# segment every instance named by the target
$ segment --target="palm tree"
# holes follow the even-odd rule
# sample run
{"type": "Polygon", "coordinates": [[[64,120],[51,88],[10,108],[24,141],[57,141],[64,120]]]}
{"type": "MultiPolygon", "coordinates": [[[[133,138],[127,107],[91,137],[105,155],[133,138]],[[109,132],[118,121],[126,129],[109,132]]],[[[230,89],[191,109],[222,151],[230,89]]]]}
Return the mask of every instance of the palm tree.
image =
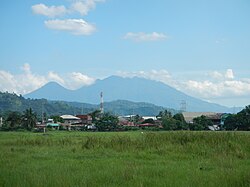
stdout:
{"type": "Polygon", "coordinates": [[[22,114],[22,119],[23,125],[26,129],[30,130],[35,126],[37,118],[36,114],[33,112],[31,108],[25,110],[23,116],[22,114]]]}

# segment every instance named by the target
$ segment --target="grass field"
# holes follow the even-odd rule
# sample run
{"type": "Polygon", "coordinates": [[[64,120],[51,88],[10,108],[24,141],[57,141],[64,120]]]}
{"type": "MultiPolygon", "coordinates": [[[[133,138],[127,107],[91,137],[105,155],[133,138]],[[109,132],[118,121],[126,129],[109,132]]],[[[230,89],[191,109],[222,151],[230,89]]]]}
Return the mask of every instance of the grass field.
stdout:
{"type": "Polygon", "coordinates": [[[94,132],[57,132],[53,131],[46,134],[26,132],[0,132],[0,186],[23,186],[27,187],[44,186],[144,186],[218,186],[250,186],[250,132],[191,132],[187,131],[171,132],[112,132],[108,133],[94,132]]]}

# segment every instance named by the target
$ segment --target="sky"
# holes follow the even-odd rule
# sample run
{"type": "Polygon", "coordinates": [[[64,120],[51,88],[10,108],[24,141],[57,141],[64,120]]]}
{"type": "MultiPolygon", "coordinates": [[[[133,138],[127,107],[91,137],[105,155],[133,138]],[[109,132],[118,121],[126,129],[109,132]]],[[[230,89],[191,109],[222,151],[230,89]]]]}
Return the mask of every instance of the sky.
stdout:
{"type": "Polygon", "coordinates": [[[136,76],[163,82],[187,94],[207,101],[221,104],[227,106],[245,106],[250,104],[250,0],[244,0],[144,0],[33,0],[0,0],[0,91],[14,92],[18,94],[26,94],[51,81],[55,81],[69,89],[75,89],[93,84],[98,79],[103,79],[109,76],[114,75],[125,77],[131,77],[136,76]]]}

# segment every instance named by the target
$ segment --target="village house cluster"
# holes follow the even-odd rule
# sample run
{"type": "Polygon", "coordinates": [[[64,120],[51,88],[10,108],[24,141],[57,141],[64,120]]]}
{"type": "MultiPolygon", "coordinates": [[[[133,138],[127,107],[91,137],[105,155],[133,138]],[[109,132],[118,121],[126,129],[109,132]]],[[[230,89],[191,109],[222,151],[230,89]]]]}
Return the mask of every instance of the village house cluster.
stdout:
{"type": "MultiPolygon", "coordinates": [[[[44,123],[38,123],[36,124],[36,128],[40,129],[49,128],[60,130],[60,129],[65,130],[83,130],[81,129],[94,131],[97,130],[97,129],[90,114],[81,114],[79,115],[61,115],[60,118],[61,118],[63,122],[56,122],[55,123],[53,119],[49,119],[44,123]]],[[[153,127],[157,128],[162,129],[162,122],[159,117],[155,116],[145,116],[131,115],[128,115],[124,116],[118,116],[118,127],[135,127],[144,129],[145,128],[153,127]]],[[[200,116],[205,116],[212,121],[213,125],[208,128],[213,131],[220,130],[229,114],[225,113],[203,112],[182,112],[182,114],[184,118],[186,123],[191,124],[193,123],[193,119],[200,116]]]]}

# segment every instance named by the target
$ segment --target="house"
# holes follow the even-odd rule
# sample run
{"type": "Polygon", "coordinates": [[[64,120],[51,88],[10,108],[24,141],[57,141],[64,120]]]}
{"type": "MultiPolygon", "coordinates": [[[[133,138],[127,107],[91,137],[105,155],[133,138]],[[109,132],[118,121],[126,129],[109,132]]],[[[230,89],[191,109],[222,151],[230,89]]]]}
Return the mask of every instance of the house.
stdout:
{"type": "Polygon", "coordinates": [[[155,116],[142,116],[143,120],[153,119],[155,122],[157,119],[157,117],[155,116]]]}
{"type": "Polygon", "coordinates": [[[223,113],[207,112],[184,112],[182,113],[184,117],[184,118],[187,123],[193,123],[193,120],[194,118],[202,116],[202,115],[205,116],[212,121],[213,125],[208,127],[210,128],[209,129],[214,131],[216,130],[220,130],[220,129],[224,124],[225,119],[231,114],[223,113]]]}
{"type": "Polygon", "coordinates": [[[68,124],[72,125],[73,124],[77,124],[81,122],[81,119],[75,116],[71,115],[61,115],[63,116],[59,116],[64,120],[64,124],[68,124]]]}
{"type": "Polygon", "coordinates": [[[158,125],[157,124],[147,123],[143,123],[145,124],[140,124],[137,126],[142,127],[158,127],[158,125]]]}
{"type": "Polygon", "coordinates": [[[220,119],[221,114],[220,113],[210,112],[184,112],[182,113],[184,118],[187,124],[188,123],[193,123],[193,119],[198,117],[202,116],[202,115],[207,117],[208,119],[213,120],[211,121],[215,124],[220,124],[221,117],[220,119]]]}
{"type": "Polygon", "coordinates": [[[92,123],[92,119],[91,115],[76,115],[76,117],[80,118],[82,124],[85,125],[91,125],[92,123]]]}
{"type": "Polygon", "coordinates": [[[46,126],[47,127],[53,128],[59,130],[60,124],[56,123],[47,123],[46,126]]]}

